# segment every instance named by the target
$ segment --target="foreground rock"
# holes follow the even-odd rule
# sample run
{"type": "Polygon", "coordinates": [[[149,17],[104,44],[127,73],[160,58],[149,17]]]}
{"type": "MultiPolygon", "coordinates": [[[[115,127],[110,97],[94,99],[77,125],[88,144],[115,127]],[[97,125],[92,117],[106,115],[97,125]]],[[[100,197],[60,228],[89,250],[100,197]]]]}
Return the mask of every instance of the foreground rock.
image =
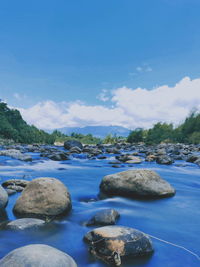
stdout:
{"type": "Polygon", "coordinates": [[[43,218],[62,215],[67,213],[71,208],[71,199],[68,190],[63,183],[61,183],[58,179],[52,178],[37,178],[30,182],[26,187],[16,202],[13,210],[16,215],[22,217],[30,217],[43,218]]]}
{"type": "Polygon", "coordinates": [[[68,150],[69,150],[74,147],[77,147],[82,150],[83,149],[83,145],[81,144],[82,143],[76,140],[67,140],[69,141],[65,141],[64,144],[64,148],[68,150]]]}
{"type": "Polygon", "coordinates": [[[97,228],[89,232],[85,235],[84,239],[90,246],[90,252],[96,257],[106,262],[107,263],[112,264],[116,266],[120,266],[123,258],[135,257],[147,255],[153,253],[153,248],[152,243],[149,237],[145,234],[135,229],[126,227],[114,226],[107,226],[103,227],[97,228]]]}
{"type": "Polygon", "coordinates": [[[45,221],[40,219],[32,218],[21,218],[23,219],[18,219],[10,222],[8,223],[6,228],[8,229],[15,230],[24,230],[36,228],[41,227],[45,225],[45,221]]]}
{"type": "Polygon", "coordinates": [[[0,210],[6,207],[7,203],[8,203],[8,195],[6,191],[3,187],[0,186],[0,210]]]}
{"type": "Polygon", "coordinates": [[[173,196],[175,193],[175,189],[166,181],[161,178],[156,172],[150,170],[140,169],[136,170],[130,170],[109,175],[105,176],[102,181],[100,185],[100,196],[122,196],[134,198],[134,197],[155,198],[159,198],[173,196]]]}
{"type": "Polygon", "coordinates": [[[0,156],[8,156],[13,158],[16,159],[24,161],[32,161],[32,157],[29,155],[24,154],[19,151],[20,150],[14,149],[7,149],[9,150],[4,150],[0,151],[0,156]]]}
{"type": "Polygon", "coordinates": [[[117,222],[116,221],[120,216],[118,212],[116,210],[112,209],[106,209],[101,211],[100,211],[95,214],[86,224],[88,226],[96,225],[97,226],[109,225],[113,225],[117,222]]]}
{"type": "Polygon", "coordinates": [[[2,259],[0,261],[0,266],[3,267],[20,267],[24,266],[35,267],[47,267],[45,266],[52,267],[77,267],[77,266],[74,260],[67,254],[61,251],[50,246],[38,244],[33,244],[35,245],[30,245],[22,247],[19,248],[12,251],[8,254],[2,259]]]}

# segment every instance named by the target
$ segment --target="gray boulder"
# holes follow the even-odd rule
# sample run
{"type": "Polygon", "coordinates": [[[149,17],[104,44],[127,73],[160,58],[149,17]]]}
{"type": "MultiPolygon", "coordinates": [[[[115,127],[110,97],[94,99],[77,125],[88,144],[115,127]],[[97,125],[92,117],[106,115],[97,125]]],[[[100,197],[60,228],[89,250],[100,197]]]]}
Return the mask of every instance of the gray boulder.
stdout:
{"type": "Polygon", "coordinates": [[[109,175],[105,176],[102,181],[100,185],[100,196],[122,196],[134,198],[134,197],[151,198],[159,198],[172,196],[175,194],[175,190],[168,182],[164,180],[155,172],[150,170],[144,169],[140,169],[136,170],[130,170],[109,175]]]}
{"type": "Polygon", "coordinates": [[[57,179],[53,178],[37,178],[30,182],[26,187],[19,198],[17,200],[13,210],[16,215],[22,217],[30,217],[43,218],[62,215],[67,213],[71,208],[71,200],[70,195],[67,189],[64,184],[57,179]]]}
{"type": "Polygon", "coordinates": [[[32,218],[21,218],[23,219],[19,219],[9,222],[6,227],[9,229],[16,230],[25,230],[35,228],[37,228],[45,225],[45,221],[40,219],[32,218]]]}
{"type": "Polygon", "coordinates": [[[120,266],[122,258],[129,258],[147,255],[151,254],[153,252],[153,248],[151,240],[147,235],[135,229],[126,227],[116,226],[106,226],[104,227],[97,228],[89,232],[84,236],[84,240],[90,245],[90,252],[96,257],[104,261],[109,264],[116,266],[120,266]]]}
{"type": "Polygon", "coordinates": [[[56,161],[60,161],[69,160],[69,156],[65,153],[61,152],[59,152],[49,155],[48,156],[49,159],[56,161]]]}
{"type": "Polygon", "coordinates": [[[0,187],[0,209],[1,209],[5,208],[8,202],[8,195],[5,189],[1,186],[0,187]]]}
{"type": "Polygon", "coordinates": [[[3,267],[26,267],[24,266],[31,267],[77,267],[77,265],[73,259],[67,254],[53,247],[41,244],[33,244],[35,245],[30,245],[22,247],[19,248],[12,251],[8,254],[2,259],[0,261],[0,266],[3,267]]]}
{"type": "Polygon", "coordinates": [[[167,155],[160,155],[162,156],[158,156],[156,160],[157,163],[160,164],[166,165],[170,165],[175,162],[174,161],[171,157],[170,157],[167,155]]]}
{"type": "Polygon", "coordinates": [[[83,145],[81,144],[82,143],[76,140],[67,140],[69,141],[65,141],[64,144],[64,148],[68,150],[69,150],[74,147],[77,147],[81,149],[82,150],[83,149],[83,145]]]}
{"type": "Polygon", "coordinates": [[[20,152],[19,150],[15,149],[7,149],[9,150],[4,150],[0,151],[0,157],[1,155],[4,156],[8,156],[13,158],[16,159],[23,161],[32,161],[32,157],[31,156],[20,152]]]}
{"type": "Polygon", "coordinates": [[[96,225],[97,226],[109,225],[113,225],[117,222],[116,221],[120,216],[118,212],[116,210],[112,209],[104,209],[106,210],[102,210],[96,213],[86,224],[88,226],[96,225]]]}

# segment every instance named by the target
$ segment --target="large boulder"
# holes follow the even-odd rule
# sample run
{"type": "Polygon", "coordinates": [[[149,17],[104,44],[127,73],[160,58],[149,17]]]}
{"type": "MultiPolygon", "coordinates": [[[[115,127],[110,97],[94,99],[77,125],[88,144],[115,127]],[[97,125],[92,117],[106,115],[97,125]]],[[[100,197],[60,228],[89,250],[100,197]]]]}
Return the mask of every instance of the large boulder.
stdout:
{"type": "Polygon", "coordinates": [[[173,196],[175,194],[175,190],[168,182],[164,180],[155,172],[150,170],[144,169],[140,169],[136,170],[130,170],[117,173],[105,176],[102,181],[100,185],[100,196],[122,196],[134,198],[134,197],[151,198],[156,198],[173,196]]]}
{"type": "Polygon", "coordinates": [[[126,227],[118,226],[106,226],[104,227],[97,228],[89,232],[84,236],[84,240],[90,245],[90,252],[96,257],[104,261],[109,264],[116,266],[120,266],[122,258],[129,258],[147,255],[151,254],[153,252],[153,248],[151,240],[147,235],[135,229],[126,227]]]}
{"type": "Polygon", "coordinates": [[[70,195],[67,189],[64,184],[57,179],[53,178],[37,178],[30,182],[26,187],[19,198],[17,200],[13,210],[16,215],[22,217],[34,217],[43,218],[62,215],[67,213],[71,208],[71,200],[70,195]]]}
{"type": "Polygon", "coordinates": [[[14,250],[9,253],[3,258],[0,261],[0,266],[3,267],[23,267],[21,266],[38,267],[77,267],[77,265],[73,259],[67,254],[57,249],[47,245],[39,244],[33,244],[35,245],[30,245],[18,248],[14,250]]]}
{"type": "Polygon", "coordinates": [[[0,187],[0,209],[1,209],[5,208],[8,202],[8,195],[5,189],[1,186],[0,187]]]}
{"type": "Polygon", "coordinates": [[[69,141],[65,141],[64,144],[64,148],[68,150],[69,150],[74,147],[77,147],[81,149],[82,150],[83,149],[83,145],[81,144],[82,143],[76,140],[67,140],[69,141]]]}
{"type": "Polygon", "coordinates": [[[23,161],[32,161],[32,157],[29,155],[22,153],[18,150],[16,149],[10,149],[6,150],[1,150],[0,152],[0,156],[8,156],[13,158],[16,159],[23,161]]]}

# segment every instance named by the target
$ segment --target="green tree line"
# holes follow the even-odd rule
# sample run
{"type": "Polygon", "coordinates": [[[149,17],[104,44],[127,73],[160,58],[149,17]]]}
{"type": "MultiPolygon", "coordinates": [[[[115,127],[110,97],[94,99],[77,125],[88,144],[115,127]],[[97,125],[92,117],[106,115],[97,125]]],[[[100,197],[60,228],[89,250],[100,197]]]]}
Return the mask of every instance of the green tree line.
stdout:
{"type": "Polygon", "coordinates": [[[133,131],[131,131],[127,139],[128,142],[133,143],[143,142],[147,144],[158,144],[162,142],[174,142],[198,144],[200,143],[200,113],[194,112],[192,112],[190,116],[188,116],[182,124],[177,127],[174,127],[173,124],[162,123],[160,122],[156,123],[151,129],[145,130],[141,128],[139,128],[133,131]]]}
{"type": "Polygon", "coordinates": [[[7,104],[1,101],[0,106],[0,138],[7,139],[11,139],[16,142],[19,143],[31,144],[32,143],[40,143],[53,144],[55,140],[53,136],[49,134],[42,130],[37,129],[36,127],[32,125],[33,126],[28,125],[22,118],[20,112],[17,110],[8,108],[7,104]]]}

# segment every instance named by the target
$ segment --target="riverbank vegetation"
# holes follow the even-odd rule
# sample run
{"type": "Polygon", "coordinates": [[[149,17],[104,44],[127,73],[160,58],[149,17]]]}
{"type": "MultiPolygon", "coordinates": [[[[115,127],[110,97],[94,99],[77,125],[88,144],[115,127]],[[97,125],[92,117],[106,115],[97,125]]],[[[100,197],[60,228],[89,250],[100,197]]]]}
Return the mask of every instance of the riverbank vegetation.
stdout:
{"type": "Polygon", "coordinates": [[[192,112],[185,120],[184,122],[177,127],[174,127],[173,124],[162,123],[160,122],[156,124],[150,129],[146,130],[139,128],[133,131],[131,131],[127,139],[128,142],[133,143],[143,142],[147,144],[158,144],[162,142],[180,143],[184,143],[199,144],[200,142],[200,113],[194,112],[192,112]]]}
{"type": "Polygon", "coordinates": [[[9,108],[6,103],[0,102],[0,139],[5,140],[5,144],[9,140],[10,140],[16,143],[23,143],[30,144],[34,143],[47,144],[53,144],[56,142],[64,143],[62,142],[73,139],[77,140],[84,144],[97,144],[101,143],[106,144],[112,144],[117,143],[123,141],[131,143],[137,143],[142,142],[148,145],[154,144],[158,144],[163,142],[174,143],[185,143],[200,144],[200,113],[193,112],[187,117],[183,123],[176,127],[172,124],[170,124],[159,122],[155,124],[152,128],[146,129],[138,128],[131,132],[127,138],[109,134],[103,139],[96,137],[91,134],[83,135],[84,134],[73,133],[69,136],[64,134],[57,130],[50,134],[44,131],[39,129],[32,125],[28,125],[23,119],[19,111],[14,109],[9,108]]]}

